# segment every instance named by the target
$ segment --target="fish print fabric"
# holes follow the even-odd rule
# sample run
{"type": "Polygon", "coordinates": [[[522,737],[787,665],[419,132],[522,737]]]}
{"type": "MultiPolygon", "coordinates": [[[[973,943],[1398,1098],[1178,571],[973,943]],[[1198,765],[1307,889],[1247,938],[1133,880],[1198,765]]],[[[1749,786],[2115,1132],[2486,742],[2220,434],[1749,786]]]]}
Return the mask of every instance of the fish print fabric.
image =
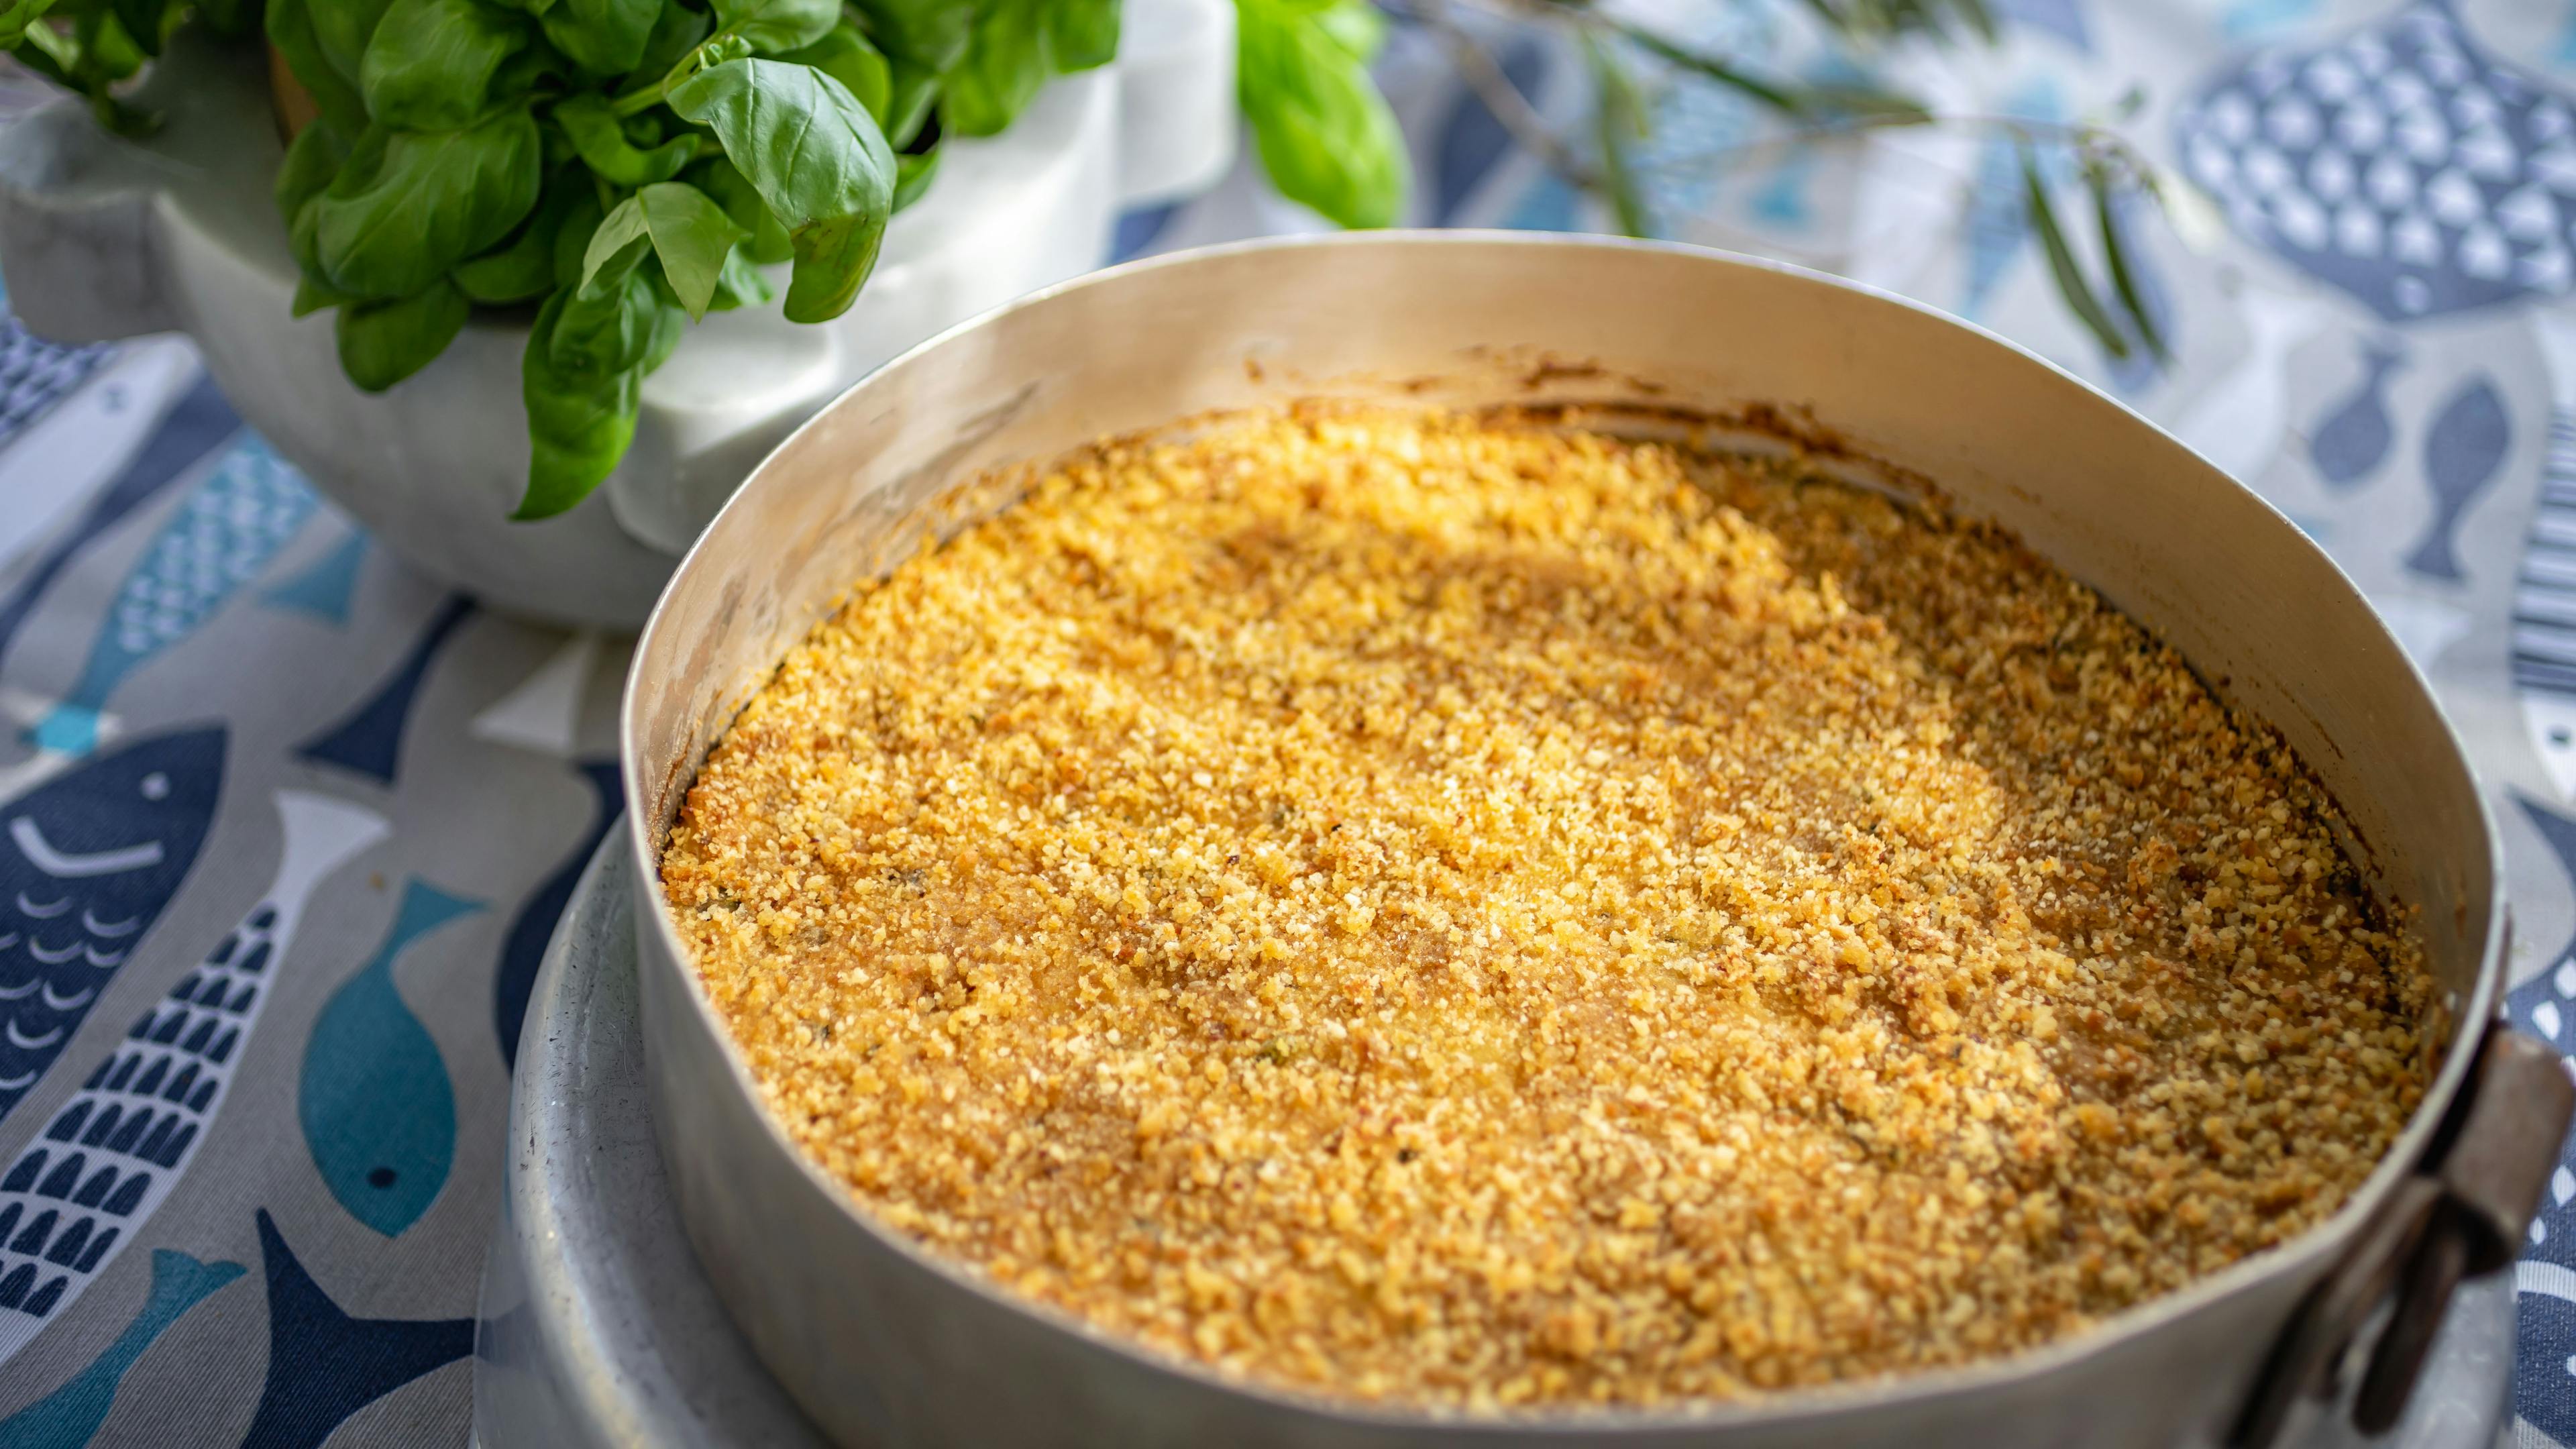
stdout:
{"type": "MultiPolygon", "coordinates": [[[[0,311],[0,501],[32,496],[50,421],[112,419],[107,477],[39,518],[0,515],[0,605],[0,1447],[465,1445],[482,1252],[497,1222],[509,1074],[547,1040],[523,1010],[552,924],[619,810],[613,717],[627,642],[507,620],[413,573],[249,432],[194,364],[138,385],[160,341],[66,349],[27,336],[0,311]]],[[[2040,130],[2137,106],[2120,126],[2198,205],[2118,215],[2172,355],[2112,357],[2058,305],[2020,202],[2020,152],[2002,132],[1904,130],[1803,150],[1743,98],[1640,68],[1658,132],[1636,155],[1644,202],[1665,235],[1821,266],[1975,319],[2137,406],[2270,499],[2339,560],[2423,668],[2473,754],[2505,834],[2518,942],[2509,1015],[2527,1030],[2576,1051],[2576,164],[2576,0],[1999,0],[1993,52],[1907,61],[1906,80],[1948,112],[2021,118],[2040,130]]],[[[1611,218],[1531,155],[1422,34],[1396,24],[1379,67],[1414,148],[1415,224],[1605,231],[1611,218]]],[[[2514,1279],[2520,1299],[2515,1432],[2523,1449],[2576,1448],[2576,1158],[2557,1173],[2514,1279]]],[[[1638,0],[1682,37],[1818,83],[1851,78],[1799,0],[1638,0]]],[[[1208,194],[1124,218],[1118,258],[1319,225],[1239,174],[1208,194]]],[[[1586,145],[1584,56],[1542,30],[1497,25],[1489,50],[1537,114],[1586,145]]],[[[2042,174],[2070,180],[2076,158],[2042,139],[2042,174]]],[[[0,112],[39,93],[0,86],[0,112]]]]}

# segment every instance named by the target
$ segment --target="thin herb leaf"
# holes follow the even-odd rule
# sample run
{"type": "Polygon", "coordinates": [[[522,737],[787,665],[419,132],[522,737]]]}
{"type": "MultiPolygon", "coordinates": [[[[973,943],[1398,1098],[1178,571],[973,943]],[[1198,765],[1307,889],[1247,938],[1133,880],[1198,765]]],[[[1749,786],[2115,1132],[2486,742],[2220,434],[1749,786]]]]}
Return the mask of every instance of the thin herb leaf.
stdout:
{"type": "Polygon", "coordinates": [[[2126,359],[2131,345],[2108,315],[2083,274],[2054,211],[2045,186],[2031,153],[2024,147],[2020,157],[2028,219],[2039,238],[2055,284],[2072,313],[2114,359],[2126,359]]]}
{"type": "Polygon", "coordinates": [[[1588,32],[1583,37],[1585,58],[1596,83],[1595,130],[1601,157],[1601,178],[1622,234],[1646,239],[1654,234],[1651,214],[1636,182],[1629,144],[1647,132],[1643,103],[1624,67],[1595,36],[1588,32]]]}
{"type": "Polygon", "coordinates": [[[2112,289],[2137,335],[2157,362],[2170,361],[2167,347],[2128,259],[2126,243],[2113,198],[2113,178],[2104,168],[2088,171],[2087,182],[2093,197],[2095,215],[2112,289]]]}

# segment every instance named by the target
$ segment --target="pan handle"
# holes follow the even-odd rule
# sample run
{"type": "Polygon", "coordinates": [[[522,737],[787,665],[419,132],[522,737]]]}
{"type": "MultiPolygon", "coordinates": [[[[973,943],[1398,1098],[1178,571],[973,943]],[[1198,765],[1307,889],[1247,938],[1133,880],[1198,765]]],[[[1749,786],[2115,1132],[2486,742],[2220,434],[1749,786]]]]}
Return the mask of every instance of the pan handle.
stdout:
{"type": "Polygon", "coordinates": [[[2353,1423],[2364,1435],[2381,1435],[2396,1424],[2413,1390],[2454,1290],[2461,1282],[2509,1267],[2517,1253],[2576,1111],[2576,1086],[2554,1049],[2499,1022],[2491,1022],[2479,1040],[2477,1064],[2417,1172],[2402,1182],[2360,1232],[2343,1259],[2313,1288],[2277,1344],[2226,1441],[2231,1449],[2270,1449],[2301,1397],[2331,1398],[2356,1339],[2386,1301],[2392,1306],[2370,1352],[2352,1408],[2353,1423]]]}

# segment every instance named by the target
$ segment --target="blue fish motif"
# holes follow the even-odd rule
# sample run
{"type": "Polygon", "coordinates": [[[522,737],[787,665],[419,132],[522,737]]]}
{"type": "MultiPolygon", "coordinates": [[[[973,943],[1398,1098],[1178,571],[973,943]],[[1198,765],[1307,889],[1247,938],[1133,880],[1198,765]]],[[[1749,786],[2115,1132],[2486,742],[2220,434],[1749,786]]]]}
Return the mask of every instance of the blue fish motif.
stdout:
{"type": "Polygon", "coordinates": [[[401,743],[415,699],[440,648],[472,612],[472,602],[461,594],[449,596],[385,683],[350,715],[296,750],[301,758],[344,768],[390,788],[399,765],[401,743]]]}
{"type": "Polygon", "coordinates": [[[256,1219],[267,1280],[269,1351],[263,1393],[240,1449],[318,1449],[341,1423],[366,1404],[472,1351],[475,1319],[442,1320],[363,1319],[348,1314],[312,1279],[263,1208],[256,1219]]]}
{"type": "Polygon", "coordinates": [[[379,950],[325,1005],[307,1042],[300,1071],[298,1106],[303,1133],[316,1168],[345,1209],[382,1235],[397,1236],[419,1218],[442,1189],[452,1161],[455,1133],[454,1091],[435,1042],[400,997],[391,972],[395,961],[412,942],[450,922],[485,908],[415,880],[407,883],[397,916],[379,950]]]}
{"type": "MultiPolygon", "coordinates": [[[[2562,409],[2553,411],[2536,514],[2528,534],[2516,591],[2513,621],[2513,669],[2516,686],[2526,696],[2526,711],[2534,694],[2576,698],[2576,415],[2562,409]]],[[[2548,741],[2560,749],[2576,744],[2576,737],[2548,741]]]]}
{"type": "Polygon", "coordinates": [[[171,484],[242,425],[209,378],[201,377],[167,412],[158,427],[117,479],[93,498],[78,520],[45,554],[0,606],[0,658],[4,655],[39,599],[80,551],[171,484]]]}
{"type": "Polygon", "coordinates": [[[2423,539],[2405,561],[2408,569],[2424,576],[2457,582],[2464,578],[2455,547],[2456,531],[2469,505],[2493,483],[2510,449],[2511,425],[2502,397],[2491,377],[2481,373],[2462,386],[2440,409],[2426,437],[2423,467],[2435,506],[2423,539]]]}
{"type": "Polygon", "coordinates": [[[301,571],[262,592],[261,601],[277,608],[299,611],[336,626],[346,624],[359,571],[371,541],[366,532],[352,527],[343,539],[327,553],[301,571]]]}
{"type": "Polygon", "coordinates": [[[622,786],[616,761],[584,761],[578,767],[592,789],[592,815],[575,847],[528,901],[510,926],[495,979],[495,1027],[505,1065],[513,1066],[534,980],[557,922],[569,902],[581,876],[622,806],[622,786]]]}
{"type": "Polygon", "coordinates": [[[388,831],[383,817],[370,810],[297,790],[275,796],[284,838],[276,879],[236,927],[158,1002],[138,1017],[124,1040],[103,1055],[82,1086],[0,1176],[0,1365],[70,1307],[134,1239],[187,1171],[223,1103],[233,1074],[268,1002],[269,967],[285,958],[312,892],[321,880],[388,831]]]}
{"type": "Polygon", "coordinates": [[[209,726],[150,737],[89,761],[0,807],[0,1041],[0,1121],[17,1104],[65,1048],[101,992],[178,890],[195,861],[218,804],[224,767],[225,731],[209,726]]]}
{"type": "Polygon", "coordinates": [[[316,497],[300,477],[255,436],[244,434],[225,457],[178,505],[122,585],[102,622],[79,681],[27,737],[40,748],[78,757],[98,745],[101,712],[114,688],[137,667],[198,628],[258,573],[314,512],[316,497]]]}
{"type": "Polygon", "coordinates": [[[2421,1],[2328,45],[2267,51],[2226,66],[2177,111],[2177,145],[2184,171],[2217,199],[2237,232],[2395,323],[2566,294],[2576,282],[2576,108],[2533,76],[2489,58],[2459,23],[2447,0],[2421,1]]]}
{"type": "Polygon", "coordinates": [[[78,1449],[87,1443],[106,1419],[123,1376],[159,1336],[189,1310],[243,1273],[241,1265],[227,1261],[204,1262],[177,1251],[155,1250],[150,1295],[123,1332],[101,1354],[63,1386],[0,1422],[0,1443],[15,1449],[78,1449]]]}
{"type": "Polygon", "coordinates": [[[1142,254],[1167,227],[1183,208],[1180,203],[1174,202],[1126,210],[1117,217],[1110,254],[1111,263],[1128,261],[1142,254]]]}
{"type": "Polygon", "coordinates": [[[2364,377],[2310,429],[2308,447],[2312,463],[2328,486],[2341,489],[2356,485],[2379,468],[2393,447],[2394,427],[2387,401],[2387,382],[2405,360],[2405,349],[2393,339],[2366,340],[2363,350],[2364,377]]]}

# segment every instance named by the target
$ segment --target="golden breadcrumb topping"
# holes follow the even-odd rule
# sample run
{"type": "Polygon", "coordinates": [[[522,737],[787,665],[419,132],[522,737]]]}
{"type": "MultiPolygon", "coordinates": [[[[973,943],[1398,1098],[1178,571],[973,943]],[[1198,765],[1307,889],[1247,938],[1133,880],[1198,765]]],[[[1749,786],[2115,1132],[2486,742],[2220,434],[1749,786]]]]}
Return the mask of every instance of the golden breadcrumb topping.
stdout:
{"type": "Polygon", "coordinates": [[[2387,1148],[2425,1088],[2440,1011],[2417,944],[2388,925],[2329,833],[2335,807],[2271,730],[2222,706],[2169,649],[2003,533],[1832,482],[1799,463],[1727,460],[1508,419],[1314,405],[1220,421],[1182,442],[1105,446],[1040,480],[1026,500],[869,586],[793,653],[704,764],[661,862],[676,925],[779,1121],[881,1221],[1010,1288],[1153,1347],[1292,1389],[1443,1408],[1665,1404],[1965,1361],[2050,1341],[2302,1231],[2338,1206],[2387,1148]]]}

